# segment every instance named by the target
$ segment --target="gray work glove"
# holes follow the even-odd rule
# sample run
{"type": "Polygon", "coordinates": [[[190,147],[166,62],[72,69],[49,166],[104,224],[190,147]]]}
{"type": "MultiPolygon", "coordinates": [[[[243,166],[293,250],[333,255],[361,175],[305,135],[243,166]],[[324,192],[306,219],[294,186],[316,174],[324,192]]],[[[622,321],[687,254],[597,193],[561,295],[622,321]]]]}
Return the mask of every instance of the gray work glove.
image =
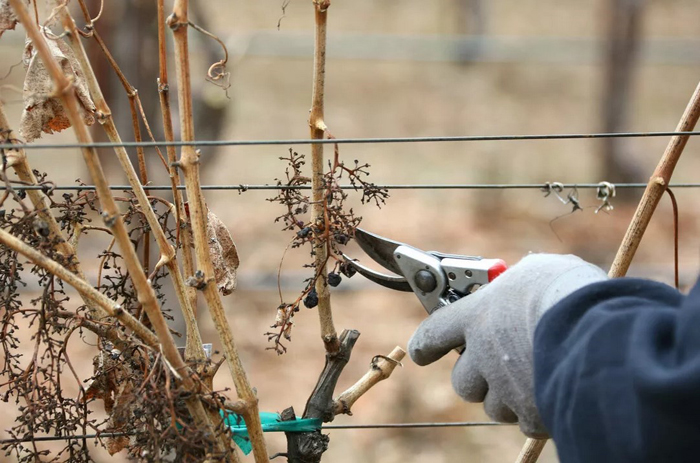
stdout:
{"type": "Polygon", "coordinates": [[[466,349],[458,359],[452,373],[452,384],[458,395],[470,402],[484,402],[485,413],[498,422],[519,423],[522,432],[531,437],[548,438],[535,404],[533,381],[533,337],[537,323],[543,314],[557,302],[582,287],[609,278],[601,269],[572,255],[532,254],[523,259],[489,284],[472,294],[436,311],[421,324],[410,340],[408,346],[410,355],[414,362],[420,365],[430,364],[464,344],[466,349]]]}

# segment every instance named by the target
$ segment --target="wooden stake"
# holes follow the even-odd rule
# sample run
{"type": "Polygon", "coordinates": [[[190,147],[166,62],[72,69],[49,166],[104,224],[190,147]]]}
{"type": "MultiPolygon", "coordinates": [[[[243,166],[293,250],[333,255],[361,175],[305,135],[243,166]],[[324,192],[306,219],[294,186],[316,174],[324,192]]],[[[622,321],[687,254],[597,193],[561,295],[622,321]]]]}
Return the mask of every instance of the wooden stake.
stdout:
{"type": "MultiPolygon", "coordinates": [[[[612,265],[609,273],[609,277],[621,277],[626,274],[652,216],[662,196],[669,184],[675,167],[690,136],[673,136],[669,143],[649,182],[612,265]]],[[[677,132],[693,131],[700,115],[700,84],[698,84],[688,104],[676,129],[677,132]]]]}

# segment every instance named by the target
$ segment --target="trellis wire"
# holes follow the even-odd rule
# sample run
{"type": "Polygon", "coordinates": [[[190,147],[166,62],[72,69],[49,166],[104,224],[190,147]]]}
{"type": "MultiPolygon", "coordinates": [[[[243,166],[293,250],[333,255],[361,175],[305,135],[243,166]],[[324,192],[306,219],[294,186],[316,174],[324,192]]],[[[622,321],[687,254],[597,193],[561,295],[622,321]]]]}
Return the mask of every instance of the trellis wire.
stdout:
{"type": "MultiPolygon", "coordinates": [[[[5,143],[0,145],[0,150],[27,149],[50,149],[135,147],[200,146],[261,146],[284,145],[339,144],[371,144],[449,142],[492,141],[545,140],[658,137],[677,136],[700,136],[700,130],[686,132],[637,132],[574,134],[514,135],[434,137],[366,138],[267,140],[210,140],[190,142],[177,141],[171,142],[134,142],[112,143],[106,142],[33,145],[5,143]]],[[[492,426],[501,426],[510,424],[494,422],[436,422],[432,423],[398,423],[339,425],[322,425],[323,430],[364,429],[431,428],[492,426]]],[[[394,184],[377,186],[386,189],[545,189],[550,184],[394,184]]],[[[129,433],[101,433],[67,436],[46,436],[18,439],[1,439],[0,445],[35,442],[129,436],[129,433]]],[[[312,186],[256,185],[202,185],[202,190],[239,190],[237,191],[291,189],[310,190],[312,186]]],[[[45,185],[17,185],[12,188],[19,190],[45,190],[49,191],[68,190],[74,191],[95,190],[95,185],[45,185]]],[[[585,183],[581,184],[559,184],[564,188],[594,189],[600,187],[600,183],[585,183]]],[[[616,188],[645,188],[647,183],[621,183],[612,185],[616,188]]],[[[700,183],[679,183],[668,186],[672,188],[700,188],[700,183]]],[[[171,190],[171,185],[148,185],[149,190],[171,190]]],[[[111,190],[129,190],[133,188],[128,185],[110,185],[111,190]]],[[[342,185],[341,189],[357,189],[351,185],[342,185]]],[[[180,184],[177,189],[185,189],[180,184]]],[[[6,186],[0,186],[4,190],[6,186]]]]}
{"type": "MultiPolygon", "coordinates": [[[[415,423],[389,423],[367,424],[345,425],[322,425],[321,430],[368,429],[395,429],[428,428],[467,427],[508,426],[515,425],[510,423],[488,422],[419,422],[415,423]]],[[[128,436],[132,435],[131,433],[115,432],[105,432],[92,434],[61,436],[44,436],[20,439],[6,439],[0,440],[0,445],[13,444],[29,442],[41,442],[67,440],[73,440],[99,438],[128,436]]]]}
{"type": "Polygon", "coordinates": [[[55,149],[78,148],[106,148],[123,147],[127,148],[138,147],[197,146],[201,147],[210,146],[255,146],[288,145],[337,144],[371,144],[404,143],[455,142],[488,141],[548,140],[585,139],[616,138],[664,137],[675,136],[695,136],[700,135],[700,131],[688,131],[682,132],[664,131],[662,132],[631,132],[597,133],[550,134],[532,135],[495,135],[461,136],[398,137],[358,138],[254,140],[213,140],[191,141],[154,141],[114,143],[108,142],[56,144],[16,144],[8,143],[0,144],[0,150],[15,149],[55,149]]]}
{"type": "MultiPolygon", "coordinates": [[[[374,185],[379,188],[391,190],[460,189],[546,189],[548,184],[387,184],[385,185],[374,185]]],[[[236,190],[243,192],[250,190],[274,190],[287,189],[312,190],[310,185],[297,185],[293,186],[283,185],[252,185],[242,184],[232,185],[202,185],[202,190],[236,190]]],[[[63,185],[53,186],[49,184],[42,185],[16,185],[11,188],[17,190],[78,191],[95,191],[95,185],[63,185]]],[[[585,183],[557,184],[563,188],[592,189],[600,188],[600,183],[585,183]]],[[[618,189],[641,189],[646,187],[647,183],[619,183],[611,185],[618,189]]],[[[678,183],[667,186],[671,188],[700,188],[700,183],[678,183]]],[[[168,185],[143,185],[149,190],[158,191],[171,190],[172,186],[168,185]]],[[[131,185],[111,185],[110,190],[132,190],[131,185]]],[[[341,189],[353,190],[357,188],[351,185],[340,185],[341,189]]],[[[0,185],[0,191],[7,189],[6,185],[0,185]]],[[[185,189],[184,184],[176,187],[181,190],[185,189]]]]}

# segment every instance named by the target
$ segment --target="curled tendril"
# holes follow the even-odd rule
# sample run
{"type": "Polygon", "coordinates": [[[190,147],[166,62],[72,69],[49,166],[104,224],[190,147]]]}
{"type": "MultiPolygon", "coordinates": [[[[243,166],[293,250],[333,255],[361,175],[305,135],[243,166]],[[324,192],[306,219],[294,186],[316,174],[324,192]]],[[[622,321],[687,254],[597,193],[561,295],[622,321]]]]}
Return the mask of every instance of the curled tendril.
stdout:
{"type": "Polygon", "coordinates": [[[215,40],[222,47],[224,54],[224,58],[214,63],[208,68],[207,75],[207,80],[223,89],[226,93],[226,97],[229,98],[227,90],[231,87],[230,80],[230,73],[226,67],[229,57],[227,48],[221,39],[197,25],[188,21],[188,25],[203,34],[215,40]]]}

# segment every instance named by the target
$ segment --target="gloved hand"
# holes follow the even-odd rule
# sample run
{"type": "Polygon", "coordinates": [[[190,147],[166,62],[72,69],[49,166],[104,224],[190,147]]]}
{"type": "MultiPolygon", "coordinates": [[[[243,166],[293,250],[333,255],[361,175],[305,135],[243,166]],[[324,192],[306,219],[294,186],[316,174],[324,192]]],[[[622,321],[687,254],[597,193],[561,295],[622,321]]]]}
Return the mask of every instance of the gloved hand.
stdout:
{"type": "Polygon", "coordinates": [[[544,438],[548,437],[535,405],[533,382],[533,337],[537,323],[546,310],[571,293],[589,284],[607,279],[607,275],[599,268],[572,255],[531,254],[509,269],[491,283],[472,294],[436,311],[422,323],[409,341],[408,347],[411,358],[419,365],[430,364],[460,346],[465,345],[465,350],[458,359],[452,373],[452,385],[457,394],[469,402],[484,402],[485,412],[497,422],[518,423],[523,433],[531,437],[544,438]]]}

